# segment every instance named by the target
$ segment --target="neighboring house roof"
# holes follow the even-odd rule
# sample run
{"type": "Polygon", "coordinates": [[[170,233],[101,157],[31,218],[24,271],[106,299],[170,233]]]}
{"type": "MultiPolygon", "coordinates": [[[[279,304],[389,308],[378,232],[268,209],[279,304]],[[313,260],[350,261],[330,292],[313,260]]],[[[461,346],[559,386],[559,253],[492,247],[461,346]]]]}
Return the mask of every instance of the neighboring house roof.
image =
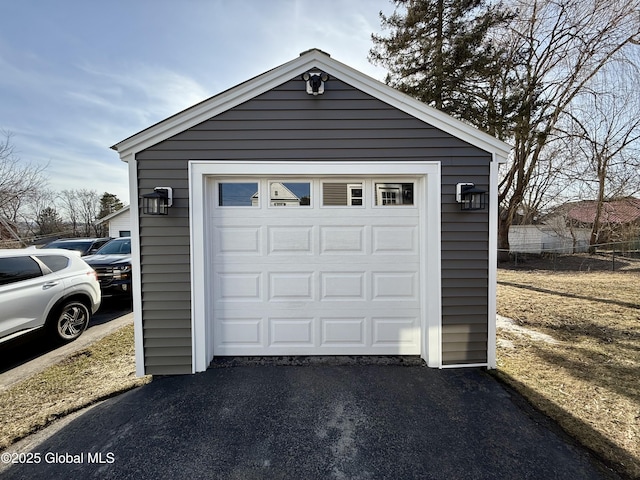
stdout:
{"type": "MultiPolygon", "coordinates": [[[[602,207],[601,220],[602,223],[616,224],[627,224],[640,221],[640,199],[631,198],[617,200],[604,202],[602,207]]],[[[592,224],[595,218],[597,205],[597,201],[584,201],[568,205],[567,210],[567,217],[581,223],[592,224]]]]}
{"type": "Polygon", "coordinates": [[[121,158],[126,162],[137,153],[245,102],[311,70],[320,70],[402,111],[491,154],[496,162],[505,162],[511,149],[509,145],[477,129],[360,72],[331,58],[328,54],[317,49],[312,49],[303,53],[297,58],[195,105],[160,122],[110,147],[119,152],[121,158]]]}
{"type": "Polygon", "coordinates": [[[130,207],[129,204],[121,209],[114,212],[96,221],[96,225],[100,225],[101,224],[109,221],[116,217],[129,211],[130,207]]]}

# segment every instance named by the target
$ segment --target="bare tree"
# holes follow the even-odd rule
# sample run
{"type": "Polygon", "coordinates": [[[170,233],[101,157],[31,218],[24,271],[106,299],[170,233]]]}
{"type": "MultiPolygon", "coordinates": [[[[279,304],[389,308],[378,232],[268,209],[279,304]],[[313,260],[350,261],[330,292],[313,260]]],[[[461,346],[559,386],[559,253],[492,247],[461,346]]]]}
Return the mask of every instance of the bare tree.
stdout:
{"type": "Polygon", "coordinates": [[[22,215],[23,224],[25,225],[31,235],[43,235],[58,234],[62,228],[62,221],[56,210],[56,193],[48,189],[42,189],[30,194],[26,202],[27,207],[22,215]]]}
{"type": "Polygon", "coordinates": [[[637,173],[640,166],[640,108],[638,67],[629,64],[626,69],[621,66],[615,71],[605,69],[591,82],[590,89],[579,96],[568,113],[568,127],[564,132],[570,142],[577,146],[583,169],[570,181],[582,183],[592,194],[588,198],[595,198],[595,211],[589,245],[596,245],[599,240],[605,201],[634,194],[640,189],[640,178],[637,173]]]}
{"type": "Polygon", "coordinates": [[[75,237],[79,236],[79,231],[80,209],[77,191],[75,190],[63,190],[59,195],[62,210],[66,215],[66,220],[69,222],[71,230],[71,236],[75,237]]]}
{"type": "Polygon", "coordinates": [[[540,169],[541,162],[550,158],[546,153],[559,121],[579,95],[585,92],[593,78],[606,66],[623,59],[627,48],[635,48],[640,40],[639,0],[512,0],[519,14],[512,22],[502,41],[511,48],[513,56],[522,57],[515,72],[517,87],[521,93],[513,134],[514,149],[510,163],[499,185],[499,200],[501,204],[499,227],[499,248],[509,250],[508,231],[540,169]]]}
{"type": "Polygon", "coordinates": [[[46,180],[43,173],[47,166],[33,165],[27,162],[21,161],[16,154],[11,132],[0,131],[0,216],[12,222],[17,222],[19,212],[27,198],[46,186],[46,180]]]}
{"type": "Polygon", "coordinates": [[[96,190],[81,189],[76,191],[79,218],[82,223],[81,226],[81,235],[87,237],[98,234],[95,224],[100,208],[100,198],[96,190]]]}

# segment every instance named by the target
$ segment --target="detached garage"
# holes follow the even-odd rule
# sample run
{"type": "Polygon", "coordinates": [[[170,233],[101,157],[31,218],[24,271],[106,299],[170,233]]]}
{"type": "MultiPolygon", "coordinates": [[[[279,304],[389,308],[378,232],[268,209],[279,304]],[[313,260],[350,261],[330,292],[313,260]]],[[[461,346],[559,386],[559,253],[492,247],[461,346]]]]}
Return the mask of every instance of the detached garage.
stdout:
{"type": "Polygon", "coordinates": [[[309,50],[293,60],[192,107],[113,146],[129,165],[134,259],[134,309],[138,375],[192,373],[205,370],[215,356],[370,355],[417,355],[432,367],[495,366],[495,297],[498,165],[506,160],[509,146],[336,61],[320,50],[309,50]]]}

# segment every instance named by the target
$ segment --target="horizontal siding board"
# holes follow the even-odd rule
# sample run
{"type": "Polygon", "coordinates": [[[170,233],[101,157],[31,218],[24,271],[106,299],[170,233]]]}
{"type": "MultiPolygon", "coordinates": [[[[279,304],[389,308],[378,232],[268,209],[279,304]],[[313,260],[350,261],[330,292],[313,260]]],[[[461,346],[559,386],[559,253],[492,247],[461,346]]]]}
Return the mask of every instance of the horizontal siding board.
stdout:
{"type": "Polygon", "coordinates": [[[144,247],[157,247],[155,246],[170,247],[179,246],[183,245],[185,240],[189,241],[187,240],[190,238],[183,235],[156,235],[152,236],[150,235],[141,239],[141,246],[144,247]]]}
{"type": "Polygon", "coordinates": [[[466,344],[473,343],[482,344],[484,348],[487,337],[487,332],[478,332],[476,333],[466,332],[464,333],[449,333],[447,334],[443,333],[443,342],[448,343],[462,344],[466,344]]]}
{"type": "Polygon", "coordinates": [[[190,337],[178,337],[176,338],[146,338],[144,341],[144,345],[148,347],[187,347],[191,350],[191,341],[190,337]]]}
{"type": "Polygon", "coordinates": [[[454,305],[456,306],[449,305],[446,309],[446,313],[448,322],[451,323],[453,319],[458,318],[462,318],[464,319],[473,316],[482,315],[482,320],[486,323],[487,319],[486,315],[487,309],[486,307],[479,307],[471,305],[454,305]]]}
{"type": "Polygon", "coordinates": [[[175,290],[171,291],[168,291],[167,288],[159,289],[147,290],[147,288],[143,286],[143,301],[146,302],[164,302],[162,303],[184,300],[183,301],[190,297],[189,291],[177,291],[177,288],[184,288],[183,286],[179,286],[175,285],[175,290]]]}
{"type": "Polygon", "coordinates": [[[453,299],[453,301],[458,301],[459,298],[472,299],[475,301],[478,301],[486,296],[487,292],[487,288],[482,286],[463,286],[461,287],[456,286],[452,287],[443,287],[442,291],[444,291],[442,295],[443,299],[453,299]]]}
{"type": "Polygon", "coordinates": [[[486,261],[486,251],[470,250],[465,249],[455,250],[443,249],[441,257],[443,262],[450,260],[481,260],[486,261]]]}
{"type": "Polygon", "coordinates": [[[143,328],[144,332],[144,339],[153,338],[191,338],[191,328],[178,328],[174,327],[172,328],[143,328]]]}
{"type": "MultiPolygon", "coordinates": [[[[452,148],[442,147],[434,147],[419,149],[403,149],[389,144],[384,148],[375,149],[363,146],[339,149],[330,147],[312,150],[304,150],[281,148],[277,150],[266,150],[256,145],[256,148],[239,150],[204,150],[154,151],[152,155],[143,155],[147,158],[136,157],[140,160],[150,159],[155,160],[227,160],[250,161],[303,161],[356,160],[367,161],[371,160],[388,161],[394,157],[403,160],[441,160],[444,155],[451,154],[452,148]]],[[[455,148],[458,157],[465,157],[465,147],[455,148]]]]}
{"type": "Polygon", "coordinates": [[[483,311],[474,306],[474,313],[470,314],[466,314],[458,315],[453,312],[449,313],[448,306],[445,313],[444,311],[443,325],[468,325],[470,326],[474,324],[487,325],[487,319],[486,310],[483,311]]]}
{"type": "Polygon", "coordinates": [[[443,352],[442,359],[444,365],[473,364],[480,363],[487,363],[486,346],[477,350],[472,350],[449,352],[443,352]]]}
{"type": "Polygon", "coordinates": [[[149,275],[148,280],[152,282],[156,275],[164,275],[171,274],[169,275],[180,274],[186,274],[190,277],[190,266],[188,262],[179,262],[175,263],[155,264],[145,266],[145,275],[149,275]]]}
{"type": "Polygon", "coordinates": [[[469,238],[469,236],[482,231],[488,235],[488,225],[480,221],[476,222],[459,222],[444,220],[444,218],[441,224],[441,229],[443,233],[460,234],[459,239],[469,238]]]}
{"type": "Polygon", "coordinates": [[[486,335],[487,331],[487,324],[475,323],[477,324],[471,324],[443,325],[442,330],[442,335],[472,334],[482,334],[486,335]]]}
{"type": "Polygon", "coordinates": [[[191,362],[191,356],[192,354],[190,345],[186,346],[173,345],[169,346],[153,346],[147,345],[147,357],[172,357],[189,358],[189,365],[191,362]]]}
{"type": "MultiPolygon", "coordinates": [[[[183,255],[183,261],[189,262],[190,254],[189,245],[171,245],[169,251],[166,246],[155,246],[151,245],[149,246],[141,245],[141,254],[147,256],[152,256],[156,255],[160,257],[164,256],[164,254],[169,253],[175,256],[179,255],[183,255]]],[[[184,238],[188,240],[189,236],[184,238]]]]}
{"type": "Polygon", "coordinates": [[[149,321],[156,320],[162,320],[174,322],[176,318],[183,319],[190,315],[190,309],[178,309],[172,310],[164,309],[162,310],[147,310],[145,319],[149,321]]]}
{"type": "Polygon", "coordinates": [[[472,289],[476,289],[482,291],[484,295],[487,293],[488,285],[488,277],[476,278],[470,278],[462,275],[456,278],[443,278],[441,283],[443,290],[448,292],[452,291],[456,291],[468,292],[472,289]]]}
{"type": "MultiPolygon", "coordinates": [[[[275,136],[282,141],[297,140],[330,140],[334,139],[356,141],[375,139],[384,139],[398,143],[408,139],[420,139],[423,145],[429,144],[434,139],[439,139],[459,146],[457,139],[448,138],[435,128],[411,128],[411,123],[405,126],[397,125],[398,129],[387,129],[373,128],[380,123],[373,120],[369,129],[361,124],[356,127],[347,130],[335,128],[334,122],[327,122],[323,127],[316,122],[309,123],[306,128],[298,122],[292,122],[287,128],[274,130],[268,128],[260,129],[261,123],[256,123],[256,128],[251,133],[251,141],[273,140],[275,136]]],[[[232,129],[229,122],[218,122],[214,125],[207,123],[210,129],[188,130],[173,137],[174,142],[205,141],[214,144],[218,141],[244,141],[247,137],[246,130],[232,129]]],[[[487,168],[480,165],[471,169],[469,173],[481,175],[487,168]]]]}
{"type": "MultiPolygon", "coordinates": [[[[394,148],[389,138],[368,138],[362,139],[346,138],[318,138],[282,139],[273,137],[268,139],[258,139],[244,140],[244,150],[270,150],[279,152],[292,150],[299,151],[307,149],[314,150],[357,149],[362,148],[362,141],[366,140],[367,148],[394,148]]],[[[162,149],[155,150],[155,152],[180,150],[181,151],[207,151],[211,150],[224,151],[232,151],[234,146],[239,140],[226,139],[217,141],[205,140],[185,142],[181,141],[165,142],[162,149]]],[[[446,138],[433,138],[428,141],[424,138],[403,138],[395,141],[402,144],[402,149],[446,148],[447,149],[460,147],[458,143],[446,138]]]]}
{"type": "Polygon", "coordinates": [[[171,366],[191,366],[191,355],[184,355],[182,356],[146,356],[145,361],[147,366],[154,366],[158,367],[171,366]]]}
{"type": "Polygon", "coordinates": [[[151,375],[175,375],[188,374],[192,373],[191,364],[187,365],[166,365],[158,366],[150,365],[145,362],[146,366],[146,374],[151,375]]]}
{"type": "Polygon", "coordinates": [[[190,318],[190,314],[184,317],[178,316],[178,312],[190,312],[191,304],[190,299],[185,298],[179,301],[174,301],[167,303],[145,302],[143,297],[143,311],[152,313],[160,311],[169,311],[176,312],[175,318],[181,321],[187,318],[190,318]]]}
{"type": "MultiPolygon", "coordinates": [[[[232,121],[218,117],[216,117],[191,128],[188,132],[205,132],[209,131],[222,132],[233,132],[234,138],[246,137],[248,131],[253,135],[259,135],[263,132],[276,132],[284,138],[291,132],[339,131],[344,132],[341,118],[330,119],[306,118],[304,122],[299,119],[283,119],[276,123],[265,122],[251,118],[246,118],[240,121],[232,121]]],[[[345,132],[355,132],[357,136],[359,131],[368,132],[389,132],[389,138],[399,138],[403,135],[412,135],[422,132],[428,137],[431,131],[433,136],[447,136],[443,132],[409,117],[399,117],[392,119],[386,119],[383,126],[380,120],[372,117],[358,119],[357,123],[349,122],[351,127],[345,132]],[[406,133],[413,130],[415,133],[406,133]]],[[[180,138],[185,133],[180,133],[175,137],[180,138]]]]}

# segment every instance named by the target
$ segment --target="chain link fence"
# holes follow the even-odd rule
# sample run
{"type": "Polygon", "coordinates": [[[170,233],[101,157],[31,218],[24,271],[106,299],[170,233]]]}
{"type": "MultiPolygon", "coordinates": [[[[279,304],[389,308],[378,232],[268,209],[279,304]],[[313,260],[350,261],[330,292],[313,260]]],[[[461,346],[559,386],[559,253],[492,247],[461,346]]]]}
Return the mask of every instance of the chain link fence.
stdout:
{"type": "Polygon", "coordinates": [[[593,245],[579,253],[573,253],[569,246],[555,246],[551,248],[537,248],[535,253],[521,248],[517,251],[498,250],[500,258],[505,258],[508,253],[509,262],[501,262],[502,267],[512,266],[518,268],[540,268],[558,270],[587,271],[598,270],[609,270],[614,271],[625,270],[640,271],[640,237],[631,241],[619,242],[612,242],[593,245]]]}

